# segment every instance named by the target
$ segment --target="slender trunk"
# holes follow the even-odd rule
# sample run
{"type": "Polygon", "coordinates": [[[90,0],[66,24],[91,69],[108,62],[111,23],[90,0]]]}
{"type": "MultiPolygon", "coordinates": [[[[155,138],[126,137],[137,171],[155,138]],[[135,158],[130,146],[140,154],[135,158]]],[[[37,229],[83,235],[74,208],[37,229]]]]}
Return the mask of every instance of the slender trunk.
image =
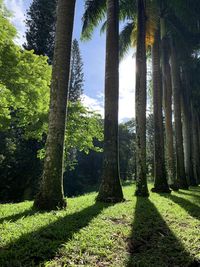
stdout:
{"type": "Polygon", "coordinates": [[[49,123],[49,127],[46,145],[46,154],[43,173],[40,190],[35,199],[35,206],[41,209],[48,210],[66,207],[66,203],[64,199],[63,188],[63,165],[64,143],[66,116],[66,109],[68,93],[68,87],[70,67],[70,60],[72,36],[74,16],[75,6],[75,0],[59,0],[58,3],[57,16],[56,35],[53,66],[50,99],[49,123]]]}
{"type": "Polygon", "coordinates": [[[137,0],[138,7],[137,8],[138,12],[137,25],[137,37],[136,60],[136,89],[135,96],[136,102],[136,153],[137,165],[136,163],[137,169],[136,189],[135,196],[148,196],[149,194],[148,192],[146,171],[146,74],[147,70],[146,63],[146,23],[145,4],[145,0],[137,0]]]}
{"type": "Polygon", "coordinates": [[[191,109],[190,101],[189,88],[189,83],[187,77],[187,72],[188,71],[183,68],[182,82],[184,86],[183,87],[183,91],[181,99],[182,107],[182,115],[183,121],[182,119],[183,125],[183,138],[184,150],[185,168],[187,180],[189,185],[191,185],[195,186],[196,184],[192,164],[192,136],[191,131],[192,125],[191,120],[192,122],[191,109]]]}
{"type": "Polygon", "coordinates": [[[103,169],[102,180],[101,184],[97,198],[98,201],[109,202],[119,202],[123,200],[123,195],[122,188],[120,183],[119,170],[119,160],[118,137],[118,111],[119,89],[119,22],[118,18],[119,14],[119,5],[118,1],[114,0],[107,0],[107,27],[106,50],[106,59],[105,82],[105,108],[104,131],[104,148],[103,169]]]}
{"type": "Polygon", "coordinates": [[[155,38],[154,43],[152,47],[152,59],[153,81],[153,101],[154,123],[154,188],[151,190],[154,192],[163,192],[170,193],[169,187],[167,182],[165,166],[164,147],[163,121],[162,108],[162,86],[161,79],[160,56],[160,35],[158,29],[155,34],[155,38]]]}
{"type": "Polygon", "coordinates": [[[163,103],[165,118],[165,122],[166,150],[166,162],[168,181],[169,184],[172,189],[178,189],[177,184],[176,178],[175,161],[175,155],[174,148],[173,135],[172,114],[172,89],[171,72],[171,68],[169,62],[169,54],[170,46],[168,37],[166,36],[165,29],[165,22],[163,18],[161,20],[162,44],[161,42],[162,65],[162,70],[163,92],[163,103]]]}
{"type": "Polygon", "coordinates": [[[180,92],[181,88],[180,87],[180,71],[178,62],[177,53],[173,42],[171,39],[171,65],[172,85],[173,89],[174,107],[175,130],[176,155],[176,173],[177,177],[178,185],[181,189],[188,189],[188,186],[186,178],[184,162],[183,140],[182,129],[181,113],[180,92]]]}
{"type": "Polygon", "coordinates": [[[195,180],[195,182],[196,184],[193,185],[197,185],[200,184],[200,170],[199,163],[200,165],[199,154],[199,147],[198,136],[197,123],[196,116],[193,106],[192,109],[192,141],[193,139],[192,148],[192,156],[193,168],[195,180]]]}

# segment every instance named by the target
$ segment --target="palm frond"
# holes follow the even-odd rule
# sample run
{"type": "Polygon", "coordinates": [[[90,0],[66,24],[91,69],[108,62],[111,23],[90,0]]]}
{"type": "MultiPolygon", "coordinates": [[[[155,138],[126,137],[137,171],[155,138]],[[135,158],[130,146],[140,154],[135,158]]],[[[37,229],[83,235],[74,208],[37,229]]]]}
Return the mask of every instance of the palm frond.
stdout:
{"type": "Polygon", "coordinates": [[[105,32],[107,27],[107,19],[102,25],[100,31],[101,34],[105,32]]]}
{"type": "Polygon", "coordinates": [[[124,27],[120,33],[119,40],[119,48],[120,60],[126,55],[129,49],[132,45],[132,33],[135,26],[134,21],[127,23],[124,27]]]}
{"type": "Polygon", "coordinates": [[[119,3],[119,17],[120,21],[125,21],[126,19],[131,20],[133,20],[135,17],[137,13],[137,1],[135,0],[120,0],[119,3]]]}
{"type": "Polygon", "coordinates": [[[86,0],[85,3],[85,11],[82,18],[82,24],[83,22],[82,29],[82,40],[86,40],[91,39],[92,34],[94,30],[99,24],[106,16],[106,0],[86,0]]]}

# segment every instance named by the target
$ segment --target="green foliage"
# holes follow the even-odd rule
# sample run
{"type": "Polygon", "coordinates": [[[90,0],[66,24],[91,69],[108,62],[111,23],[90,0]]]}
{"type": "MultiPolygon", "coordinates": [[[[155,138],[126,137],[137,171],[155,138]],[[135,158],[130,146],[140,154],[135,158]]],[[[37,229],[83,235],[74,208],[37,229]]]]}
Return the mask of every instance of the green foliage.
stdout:
{"type": "MultiPolygon", "coordinates": [[[[74,165],[77,163],[76,158],[76,152],[73,158],[72,153],[73,155],[73,150],[78,151],[82,151],[87,154],[92,150],[98,152],[102,152],[102,149],[99,147],[94,145],[94,140],[103,141],[103,126],[102,122],[101,115],[91,111],[87,108],[83,106],[83,104],[79,101],[74,102],[69,102],[68,107],[67,124],[65,138],[65,166],[73,169],[74,165]]],[[[43,147],[38,153],[39,157],[42,159],[45,155],[45,150],[43,147]]]]}
{"type": "Polygon", "coordinates": [[[9,22],[8,18],[10,17],[10,13],[9,12],[6,8],[3,2],[3,0],[0,0],[0,26],[1,24],[0,31],[0,52],[5,45],[10,43],[16,35],[17,34],[16,30],[13,25],[9,22]]]}
{"type": "Polygon", "coordinates": [[[12,111],[15,109],[18,120],[18,124],[20,127],[24,127],[27,137],[41,138],[41,137],[47,126],[46,120],[48,111],[50,78],[51,74],[51,69],[48,65],[45,57],[33,55],[33,51],[24,51],[12,43],[11,45],[5,48],[0,56],[2,64],[0,68],[1,97],[3,101],[1,105],[0,129],[2,130],[9,127],[10,116],[12,111]],[[5,125],[5,119],[7,119],[7,125],[5,125]]]}
{"type": "MultiPolygon", "coordinates": [[[[32,198],[38,185],[38,179],[41,174],[42,161],[37,158],[38,153],[41,160],[44,156],[44,145],[47,133],[49,102],[49,90],[51,75],[51,67],[47,62],[47,57],[35,55],[33,50],[29,51],[22,49],[14,43],[14,38],[16,34],[16,30],[10,23],[7,17],[7,11],[2,7],[0,10],[0,21],[1,25],[0,30],[0,96],[1,100],[0,107],[0,134],[1,138],[0,149],[0,176],[1,178],[0,199],[4,201],[12,200],[17,201],[22,200],[24,196],[29,194],[29,198],[32,198]],[[28,189],[32,193],[27,193],[28,189]],[[30,168],[34,165],[34,169],[30,168]]],[[[102,124],[100,116],[90,111],[77,101],[82,93],[83,80],[82,63],[77,41],[74,41],[74,54],[72,70],[73,77],[71,86],[73,93],[71,97],[72,103],[69,104],[68,111],[68,120],[66,132],[66,163],[67,167],[72,166],[76,163],[76,153],[74,158],[70,153],[72,151],[82,151],[87,154],[92,150],[101,152],[101,149],[92,142],[95,140],[103,140],[102,124]]]]}
{"type": "Polygon", "coordinates": [[[85,3],[85,10],[84,14],[82,18],[83,23],[82,32],[82,39],[84,40],[91,39],[93,31],[99,24],[101,22],[105,19],[106,15],[106,0],[86,0],[85,3]]]}
{"type": "Polygon", "coordinates": [[[37,150],[44,146],[44,142],[39,142],[36,140],[30,139],[28,140],[24,139],[24,132],[22,128],[17,127],[17,124],[14,119],[12,122],[12,127],[8,130],[0,133],[0,201],[12,201],[16,202],[34,198],[33,197],[36,193],[38,185],[38,178],[40,177],[42,168],[42,163],[37,157],[37,150]]]}
{"type": "Polygon", "coordinates": [[[78,41],[75,39],[74,39],[72,44],[71,59],[71,69],[70,73],[69,92],[69,101],[74,102],[75,102],[81,99],[80,98],[83,92],[84,78],[83,67],[83,63],[81,55],[78,41]]]}
{"type": "Polygon", "coordinates": [[[52,62],[54,49],[55,28],[56,18],[56,10],[57,0],[33,0],[31,5],[27,13],[26,26],[27,26],[26,37],[27,43],[23,46],[28,50],[34,50],[36,55],[43,55],[48,56],[50,62],[52,62]]]}
{"type": "Polygon", "coordinates": [[[171,266],[198,266],[200,261],[199,246],[199,201],[200,193],[199,188],[193,188],[189,191],[180,190],[180,192],[169,195],[151,195],[149,200],[140,198],[133,197],[134,185],[124,186],[124,193],[125,197],[128,201],[115,205],[101,204],[95,204],[95,193],[90,194],[76,198],[68,199],[68,210],[40,213],[32,209],[32,202],[26,202],[18,204],[11,204],[1,205],[0,210],[0,218],[1,226],[0,231],[1,239],[0,264],[2,267],[11,266],[22,266],[26,267],[33,266],[96,266],[94,265],[103,266],[119,267],[130,266],[158,266],[162,267],[171,266]]]}
{"type": "Polygon", "coordinates": [[[90,111],[79,102],[69,102],[68,109],[68,117],[66,133],[65,138],[65,145],[66,143],[65,149],[66,153],[67,165],[69,165],[68,157],[70,153],[71,149],[75,148],[79,151],[82,151],[88,154],[91,149],[97,152],[101,152],[102,151],[99,147],[94,145],[94,139],[101,141],[103,140],[103,127],[102,120],[100,115],[94,112],[90,111]]]}
{"type": "Polygon", "coordinates": [[[121,179],[126,180],[130,180],[134,178],[136,166],[135,149],[135,120],[131,120],[125,123],[121,123],[119,126],[119,153],[120,171],[120,175],[121,179]]]}
{"type": "Polygon", "coordinates": [[[130,49],[132,43],[131,42],[132,30],[133,32],[134,26],[134,22],[128,22],[121,31],[120,33],[119,40],[120,59],[122,59],[126,54],[129,50],[129,47],[130,49]]]}

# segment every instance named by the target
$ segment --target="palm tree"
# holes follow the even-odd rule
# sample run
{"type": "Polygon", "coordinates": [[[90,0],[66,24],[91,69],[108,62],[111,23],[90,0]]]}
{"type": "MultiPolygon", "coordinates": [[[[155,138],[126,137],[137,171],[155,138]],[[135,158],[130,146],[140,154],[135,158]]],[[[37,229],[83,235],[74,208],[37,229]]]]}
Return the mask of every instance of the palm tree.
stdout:
{"type": "Polygon", "coordinates": [[[194,175],[196,184],[199,185],[200,183],[200,162],[199,155],[200,151],[198,135],[198,121],[196,111],[193,105],[192,104],[191,110],[192,108],[192,136],[193,144],[192,142],[193,156],[192,154],[193,167],[194,175]]]}
{"type": "Polygon", "coordinates": [[[105,81],[105,107],[104,130],[104,146],[103,167],[102,180],[97,198],[98,201],[107,202],[119,202],[123,200],[123,196],[122,189],[120,182],[119,171],[119,161],[118,138],[118,111],[119,89],[119,18],[118,20],[119,12],[119,5],[118,1],[114,0],[107,0],[107,23],[106,46],[106,58],[105,81]]]}
{"type": "MultiPolygon", "coordinates": [[[[176,27],[180,33],[182,25],[187,26],[187,24],[192,25],[194,24],[194,20],[191,16],[187,16],[192,12],[184,12],[187,10],[188,2],[186,1],[176,1],[176,4],[174,1],[170,0],[166,3],[167,2],[161,0],[160,2],[154,1],[145,1],[145,7],[147,22],[145,26],[146,38],[146,44],[151,43],[153,39],[152,35],[157,27],[155,29],[155,23],[156,21],[154,15],[154,9],[161,8],[161,16],[164,17],[164,26],[168,21],[168,32],[165,30],[163,35],[162,18],[161,21],[161,30],[163,39],[164,47],[168,46],[167,47],[167,55],[166,53],[166,49],[162,50],[162,58],[166,57],[165,62],[162,67],[163,72],[163,76],[164,96],[166,96],[164,104],[165,109],[166,129],[167,161],[168,171],[168,175],[170,183],[172,188],[177,190],[177,180],[175,174],[173,139],[172,116],[172,103],[171,99],[172,91],[170,71],[169,58],[169,52],[168,35],[169,29],[173,31],[176,27]]],[[[125,1],[121,0],[120,3],[121,10],[120,11],[120,18],[124,20],[124,18],[128,18],[129,22],[125,26],[120,35],[120,52],[121,58],[125,54],[131,45],[134,44],[137,37],[134,33],[138,33],[135,21],[135,12],[136,14],[135,2],[140,3],[140,1],[125,1]]],[[[104,13],[103,9],[97,9],[106,1],[91,0],[87,2],[96,3],[95,16],[92,16],[91,7],[90,10],[90,16],[85,16],[90,19],[85,22],[92,21],[94,28],[103,19],[104,13]]],[[[198,10],[199,6],[198,1],[195,1],[194,7],[198,10]]],[[[89,27],[89,35],[93,29],[93,27],[89,27]]],[[[198,11],[194,13],[198,16],[198,11]]],[[[160,142],[161,148],[162,146],[162,142],[160,142]]],[[[161,160],[156,158],[159,162],[161,160]]],[[[104,23],[104,29],[106,24],[104,23]]],[[[138,161],[139,163],[142,161],[138,161]]]]}
{"type": "Polygon", "coordinates": [[[68,87],[70,67],[70,60],[73,26],[75,7],[75,0],[58,0],[57,16],[56,35],[55,45],[53,66],[50,99],[49,127],[46,145],[46,155],[45,157],[43,174],[39,193],[37,195],[34,203],[37,208],[46,210],[50,210],[60,208],[64,208],[66,204],[63,193],[63,161],[64,141],[66,117],[66,109],[68,94],[68,87]]]}
{"type": "Polygon", "coordinates": [[[171,37],[171,64],[172,86],[173,90],[174,106],[174,111],[175,127],[175,131],[176,153],[176,173],[177,177],[178,185],[181,189],[188,189],[188,185],[187,183],[185,169],[184,160],[183,139],[182,129],[181,112],[181,104],[180,100],[181,96],[180,77],[180,72],[178,59],[177,55],[177,51],[175,47],[175,43],[171,37]]]}
{"type": "Polygon", "coordinates": [[[166,20],[165,15],[162,11],[162,15],[160,19],[161,38],[161,42],[162,74],[163,96],[163,103],[165,118],[165,137],[166,147],[165,145],[166,151],[166,164],[167,170],[168,182],[170,186],[173,190],[178,190],[178,185],[176,180],[175,159],[173,130],[172,119],[172,88],[171,71],[171,67],[169,62],[170,54],[170,45],[168,36],[166,28],[166,20]]]}
{"type": "Polygon", "coordinates": [[[191,101],[191,89],[188,75],[189,71],[187,67],[188,64],[190,64],[187,59],[187,64],[182,65],[182,89],[183,87],[181,102],[183,130],[183,143],[184,147],[185,163],[185,168],[187,180],[189,184],[189,185],[196,186],[197,184],[195,179],[193,166],[192,161],[192,142],[193,138],[191,132],[192,126],[192,122],[191,101]]]}
{"type": "Polygon", "coordinates": [[[164,146],[163,120],[162,105],[162,83],[161,78],[160,55],[160,29],[158,26],[158,30],[155,33],[154,43],[152,47],[152,59],[153,81],[153,99],[154,121],[154,176],[154,188],[151,190],[154,192],[170,193],[169,187],[167,181],[165,165],[164,146]]]}
{"type": "Polygon", "coordinates": [[[145,0],[138,0],[137,5],[137,29],[136,62],[136,89],[135,93],[136,105],[135,109],[136,123],[136,162],[137,170],[136,187],[135,196],[149,196],[147,184],[146,169],[146,71],[147,73],[146,66],[146,23],[145,0]]]}

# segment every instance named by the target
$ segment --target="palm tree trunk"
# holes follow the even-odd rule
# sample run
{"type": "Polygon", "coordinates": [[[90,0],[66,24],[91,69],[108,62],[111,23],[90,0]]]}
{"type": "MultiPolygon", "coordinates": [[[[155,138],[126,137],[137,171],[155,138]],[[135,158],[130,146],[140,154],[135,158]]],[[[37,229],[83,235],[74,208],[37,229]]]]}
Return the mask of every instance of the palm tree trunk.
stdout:
{"type": "Polygon", "coordinates": [[[176,178],[175,163],[175,157],[173,137],[172,113],[172,89],[171,72],[171,68],[169,62],[169,54],[170,46],[168,37],[166,36],[165,27],[165,22],[163,17],[161,20],[161,32],[163,33],[161,45],[162,63],[162,71],[163,93],[163,103],[165,118],[165,122],[166,150],[166,162],[168,181],[169,184],[172,189],[176,190],[178,189],[177,184],[176,178]]]}
{"type": "Polygon", "coordinates": [[[162,84],[161,79],[160,56],[160,35],[158,29],[155,34],[155,38],[154,43],[152,47],[152,59],[153,81],[153,100],[154,122],[154,180],[154,187],[151,191],[155,192],[170,193],[169,187],[167,182],[165,166],[164,147],[163,121],[162,108],[162,84]]]}
{"type": "Polygon", "coordinates": [[[181,113],[181,109],[180,96],[181,98],[180,89],[181,91],[180,84],[180,73],[178,61],[177,54],[173,41],[171,39],[171,65],[172,85],[173,89],[174,107],[175,130],[176,155],[176,172],[178,184],[179,188],[184,189],[188,189],[188,186],[186,178],[184,162],[183,140],[182,129],[181,113]]]}
{"type": "Polygon", "coordinates": [[[136,108],[136,150],[137,170],[136,189],[135,196],[148,196],[147,178],[146,173],[147,170],[146,165],[146,74],[147,70],[146,63],[146,23],[145,4],[145,0],[137,0],[137,9],[138,13],[137,20],[137,37],[136,60],[136,89],[135,94],[136,104],[135,102],[136,108]]]}
{"type": "Polygon", "coordinates": [[[118,137],[118,111],[119,89],[119,17],[119,5],[118,1],[114,0],[107,0],[107,26],[106,49],[106,59],[105,82],[105,108],[104,131],[104,148],[103,167],[102,180],[97,198],[98,201],[107,202],[119,202],[123,200],[123,195],[122,188],[120,183],[119,170],[119,160],[118,137]]]}
{"type": "Polygon", "coordinates": [[[191,131],[192,125],[191,121],[192,121],[190,100],[189,89],[189,83],[187,77],[187,71],[183,66],[182,80],[183,86],[184,84],[183,90],[184,88],[182,95],[181,100],[182,105],[183,131],[183,138],[185,162],[185,168],[187,180],[189,185],[195,186],[196,184],[192,164],[192,136],[191,131]]]}
{"type": "Polygon", "coordinates": [[[193,106],[192,109],[192,141],[193,139],[192,148],[192,156],[193,168],[195,180],[195,182],[196,184],[193,185],[197,185],[200,184],[200,167],[199,152],[200,154],[199,145],[197,123],[196,116],[193,106]]]}
{"type": "Polygon", "coordinates": [[[75,0],[59,0],[58,3],[57,15],[56,36],[55,45],[53,66],[51,87],[50,98],[49,127],[46,145],[46,154],[43,173],[40,190],[36,197],[34,205],[40,209],[48,210],[66,207],[66,203],[64,199],[63,188],[63,165],[64,143],[66,116],[66,109],[68,94],[68,89],[70,66],[70,60],[72,36],[75,7],[75,0]]]}

